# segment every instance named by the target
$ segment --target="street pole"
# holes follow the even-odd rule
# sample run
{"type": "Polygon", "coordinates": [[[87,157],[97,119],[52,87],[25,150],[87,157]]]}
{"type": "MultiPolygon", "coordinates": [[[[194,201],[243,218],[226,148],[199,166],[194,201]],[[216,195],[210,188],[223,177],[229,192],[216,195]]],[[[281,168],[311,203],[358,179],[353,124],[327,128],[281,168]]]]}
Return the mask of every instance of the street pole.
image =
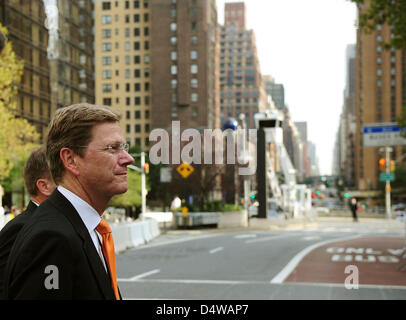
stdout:
{"type": "MultiPolygon", "coordinates": [[[[385,200],[386,206],[386,218],[389,219],[391,218],[391,191],[390,180],[387,179],[386,182],[385,190],[385,194],[386,202],[385,200]]],[[[390,152],[392,152],[392,148],[388,147],[385,147],[385,154],[386,170],[386,174],[389,174],[390,172],[390,152]]]]}
{"type": "Polygon", "coordinates": [[[141,152],[141,195],[142,200],[141,207],[142,218],[144,218],[144,214],[146,213],[146,186],[145,167],[144,169],[145,161],[145,152],[141,152]]]}
{"type": "MultiPolygon", "coordinates": [[[[247,143],[248,138],[248,134],[245,119],[245,114],[241,113],[239,116],[242,125],[243,131],[244,129],[243,148],[242,146],[244,159],[248,158],[248,151],[247,146],[248,148],[248,141],[247,143]]],[[[247,215],[247,220],[249,224],[248,202],[248,177],[244,177],[243,179],[244,195],[244,209],[247,215]]],[[[245,161],[242,162],[245,163],[245,161]]]]}

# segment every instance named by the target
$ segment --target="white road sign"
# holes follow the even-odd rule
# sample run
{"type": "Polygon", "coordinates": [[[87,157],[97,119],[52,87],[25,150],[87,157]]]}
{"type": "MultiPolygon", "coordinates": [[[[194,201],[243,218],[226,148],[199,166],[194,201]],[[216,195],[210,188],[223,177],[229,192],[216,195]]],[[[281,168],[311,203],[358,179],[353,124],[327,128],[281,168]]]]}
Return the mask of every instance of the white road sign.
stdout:
{"type": "MultiPolygon", "coordinates": [[[[406,145],[406,139],[403,137],[401,135],[402,130],[398,127],[396,121],[391,123],[375,123],[365,124],[363,127],[363,145],[366,147],[396,146],[397,145],[406,145]]],[[[403,131],[405,132],[406,130],[404,127],[403,131]]]]}

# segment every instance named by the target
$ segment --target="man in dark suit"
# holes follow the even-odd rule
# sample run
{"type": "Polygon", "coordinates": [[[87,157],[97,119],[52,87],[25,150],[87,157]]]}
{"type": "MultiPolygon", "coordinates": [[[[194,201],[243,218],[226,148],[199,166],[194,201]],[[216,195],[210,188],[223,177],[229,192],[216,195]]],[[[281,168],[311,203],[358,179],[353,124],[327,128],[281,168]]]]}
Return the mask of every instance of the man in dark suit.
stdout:
{"type": "Polygon", "coordinates": [[[31,219],[20,232],[12,249],[6,269],[5,284],[5,295],[7,299],[104,299],[115,300],[121,299],[117,284],[114,246],[112,242],[111,231],[102,216],[112,196],[126,192],[127,188],[127,166],[135,161],[128,153],[128,147],[123,138],[119,124],[119,115],[110,108],[84,104],[79,104],[58,109],[50,123],[46,146],[46,152],[53,178],[58,187],[48,199],[42,203],[35,213],[35,219],[31,219]]]}
{"type": "Polygon", "coordinates": [[[24,167],[24,179],[26,187],[31,199],[26,210],[7,223],[0,232],[0,299],[3,299],[3,289],[4,273],[6,264],[12,247],[19,232],[25,224],[31,217],[39,204],[41,203],[49,197],[56,187],[51,175],[47,161],[44,148],[40,148],[33,151],[29,157],[24,167]]]}

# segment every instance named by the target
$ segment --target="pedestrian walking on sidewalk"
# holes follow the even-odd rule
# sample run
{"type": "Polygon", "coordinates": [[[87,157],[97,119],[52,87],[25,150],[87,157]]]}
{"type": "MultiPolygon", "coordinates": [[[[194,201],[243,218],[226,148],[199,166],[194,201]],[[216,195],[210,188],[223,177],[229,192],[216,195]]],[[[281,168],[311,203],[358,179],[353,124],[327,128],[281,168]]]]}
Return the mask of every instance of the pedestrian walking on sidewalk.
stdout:
{"type": "Polygon", "coordinates": [[[354,223],[355,222],[359,221],[358,220],[357,214],[358,208],[358,203],[356,198],[354,197],[353,197],[350,202],[350,207],[352,214],[354,223]]]}

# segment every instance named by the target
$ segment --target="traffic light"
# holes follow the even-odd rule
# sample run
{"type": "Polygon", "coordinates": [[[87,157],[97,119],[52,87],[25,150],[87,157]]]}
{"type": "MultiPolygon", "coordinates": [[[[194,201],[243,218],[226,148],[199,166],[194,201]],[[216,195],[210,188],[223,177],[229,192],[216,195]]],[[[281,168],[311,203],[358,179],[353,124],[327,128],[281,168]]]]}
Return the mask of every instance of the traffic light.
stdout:
{"type": "Polygon", "coordinates": [[[349,193],[347,191],[344,195],[345,198],[349,198],[349,193]]]}
{"type": "Polygon", "coordinates": [[[390,172],[394,172],[396,168],[396,165],[395,160],[391,160],[390,163],[390,172]]]}
{"type": "Polygon", "coordinates": [[[380,158],[378,162],[379,164],[379,168],[381,172],[386,172],[386,160],[384,158],[380,158]]]}
{"type": "Polygon", "coordinates": [[[144,165],[144,172],[145,174],[149,174],[149,165],[150,164],[146,163],[144,165]]]}

